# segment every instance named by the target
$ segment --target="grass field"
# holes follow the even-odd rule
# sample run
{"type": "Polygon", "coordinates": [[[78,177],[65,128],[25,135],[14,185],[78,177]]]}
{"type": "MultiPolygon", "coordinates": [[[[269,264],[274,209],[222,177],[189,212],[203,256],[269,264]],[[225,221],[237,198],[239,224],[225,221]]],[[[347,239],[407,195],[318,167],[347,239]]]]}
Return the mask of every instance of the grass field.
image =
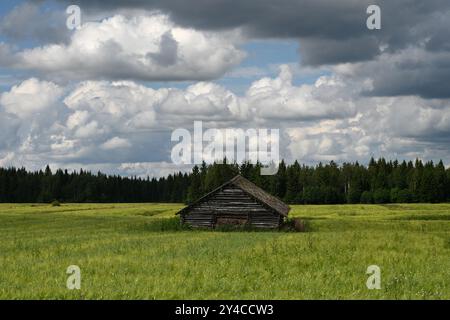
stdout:
{"type": "Polygon", "coordinates": [[[450,204],[294,206],[290,215],[308,219],[310,232],[304,233],[282,232],[247,232],[189,231],[179,227],[173,215],[182,205],[163,204],[64,204],[58,208],[45,205],[0,204],[0,299],[278,299],[450,299],[450,204]],[[381,268],[381,290],[368,290],[366,286],[366,268],[374,264],[381,268]],[[81,269],[81,290],[67,290],[66,285],[68,265],[78,265],[81,269]]]}

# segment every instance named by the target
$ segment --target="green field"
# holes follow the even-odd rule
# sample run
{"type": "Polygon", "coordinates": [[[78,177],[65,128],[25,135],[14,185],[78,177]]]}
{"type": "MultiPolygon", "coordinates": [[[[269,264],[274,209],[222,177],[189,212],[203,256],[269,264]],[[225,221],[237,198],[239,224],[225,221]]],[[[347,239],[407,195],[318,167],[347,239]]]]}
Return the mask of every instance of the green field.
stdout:
{"type": "Polygon", "coordinates": [[[179,227],[174,214],[182,205],[164,204],[65,204],[57,208],[47,205],[1,204],[0,212],[0,299],[239,299],[450,299],[450,204],[292,206],[291,215],[307,219],[310,231],[305,233],[283,232],[256,232],[190,231],[179,227]],[[366,268],[374,264],[381,268],[381,290],[369,290],[366,286],[366,268]],[[81,290],[67,290],[66,284],[68,265],[78,265],[81,269],[81,290]]]}

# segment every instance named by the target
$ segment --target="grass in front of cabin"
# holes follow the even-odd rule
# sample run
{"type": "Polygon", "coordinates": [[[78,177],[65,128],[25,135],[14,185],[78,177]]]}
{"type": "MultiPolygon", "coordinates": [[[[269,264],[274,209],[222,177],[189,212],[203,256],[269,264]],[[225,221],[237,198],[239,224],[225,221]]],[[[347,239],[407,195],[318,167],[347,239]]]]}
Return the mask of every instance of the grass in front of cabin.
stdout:
{"type": "Polygon", "coordinates": [[[63,204],[59,206],[23,204],[0,204],[0,299],[278,299],[450,299],[450,204],[341,205],[329,206],[293,206],[290,215],[307,219],[311,231],[306,233],[278,232],[229,232],[190,230],[180,227],[174,213],[182,206],[173,204],[63,204]],[[78,265],[81,269],[81,290],[67,290],[66,285],[68,265],[78,265]],[[381,290],[367,290],[367,266],[376,264],[381,268],[381,290]]]}

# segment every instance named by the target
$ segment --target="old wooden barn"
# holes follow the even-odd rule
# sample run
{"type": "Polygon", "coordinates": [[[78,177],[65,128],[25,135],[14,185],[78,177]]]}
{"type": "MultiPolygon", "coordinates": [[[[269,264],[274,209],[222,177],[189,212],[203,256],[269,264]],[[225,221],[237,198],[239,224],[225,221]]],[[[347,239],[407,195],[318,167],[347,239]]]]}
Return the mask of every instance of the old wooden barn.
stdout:
{"type": "Polygon", "coordinates": [[[246,225],[258,228],[277,228],[282,224],[283,219],[287,217],[290,207],[277,198],[269,194],[248,180],[238,174],[237,176],[178,212],[181,217],[181,222],[196,227],[206,227],[213,228],[219,225],[246,225]]]}

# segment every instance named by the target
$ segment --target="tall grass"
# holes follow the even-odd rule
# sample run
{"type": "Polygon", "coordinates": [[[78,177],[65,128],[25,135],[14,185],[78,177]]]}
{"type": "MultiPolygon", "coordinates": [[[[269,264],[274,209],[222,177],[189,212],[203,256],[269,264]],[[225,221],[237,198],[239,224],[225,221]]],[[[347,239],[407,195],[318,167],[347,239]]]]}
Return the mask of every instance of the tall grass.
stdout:
{"type": "Polygon", "coordinates": [[[387,205],[294,206],[290,215],[308,220],[308,233],[281,232],[233,232],[193,230],[180,225],[174,214],[182,205],[168,204],[63,204],[59,207],[44,205],[0,205],[0,298],[7,299],[257,299],[450,299],[450,204],[387,205]],[[69,265],[79,265],[82,277],[81,290],[70,291],[66,287],[66,270],[69,265]],[[366,268],[374,263],[381,268],[381,290],[368,290],[366,286],[366,268]]]}

